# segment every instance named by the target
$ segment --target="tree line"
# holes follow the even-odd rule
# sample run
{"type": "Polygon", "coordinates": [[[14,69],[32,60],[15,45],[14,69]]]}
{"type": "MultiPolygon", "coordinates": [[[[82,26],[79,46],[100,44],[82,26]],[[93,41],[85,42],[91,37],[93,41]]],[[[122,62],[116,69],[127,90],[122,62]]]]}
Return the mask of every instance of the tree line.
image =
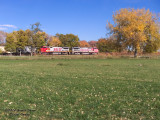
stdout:
{"type": "Polygon", "coordinates": [[[140,9],[133,9],[130,8],[126,9],[121,9],[113,14],[113,23],[108,22],[107,25],[107,31],[109,31],[106,38],[101,38],[97,41],[90,41],[88,42],[84,40],[80,41],[78,36],[73,34],[57,34],[54,36],[49,35],[40,29],[40,23],[36,23],[31,25],[31,29],[24,30],[14,31],[11,33],[7,33],[5,46],[6,50],[12,52],[16,52],[17,48],[22,49],[26,46],[31,46],[31,48],[37,48],[37,53],[38,51],[41,46],[46,46],[44,45],[53,46],[57,46],[78,47],[76,46],[85,47],[98,47],[101,53],[102,52],[121,52],[123,51],[134,52],[134,56],[136,57],[138,52],[142,52],[149,53],[156,52],[160,47],[160,21],[159,23],[160,17],[156,14],[152,13],[150,10],[140,9]]]}
{"type": "Polygon", "coordinates": [[[31,29],[24,30],[14,31],[11,33],[5,33],[6,37],[6,42],[2,41],[3,44],[0,45],[4,45],[5,43],[5,47],[6,51],[13,52],[19,52],[23,50],[25,46],[31,46],[31,52],[32,54],[35,47],[37,51],[36,50],[37,54],[39,52],[41,47],[43,46],[47,46],[64,47],[84,47],[96,47],[96,45],[97,41],[90,41],[88,42],[84,40],[80,41],[78,36],[73,34],[65,34],[67,35],[62,34],[58,34],[58,33],[54,36],[50,35],[43,31],[42,31],[40,27],[42,25],[38,22],[36,23],[31,25],[31,29]]]}

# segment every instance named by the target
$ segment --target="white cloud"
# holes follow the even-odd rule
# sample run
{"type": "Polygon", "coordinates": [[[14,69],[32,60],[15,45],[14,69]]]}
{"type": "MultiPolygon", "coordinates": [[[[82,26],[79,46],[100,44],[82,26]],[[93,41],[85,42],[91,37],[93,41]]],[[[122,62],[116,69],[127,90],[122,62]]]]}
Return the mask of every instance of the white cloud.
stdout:
{"type": "Polygon", "coordinates": [[[8,24],[4,25],[0,25],[1,29],[3,27],[16,28],[18,28],[14,25],[11,25],[8,24]]]}
{"type": "Polygon", "coordinates": [[[7,28],[1,27],[0,26],[0,30],[7,30],[7,28]]]}

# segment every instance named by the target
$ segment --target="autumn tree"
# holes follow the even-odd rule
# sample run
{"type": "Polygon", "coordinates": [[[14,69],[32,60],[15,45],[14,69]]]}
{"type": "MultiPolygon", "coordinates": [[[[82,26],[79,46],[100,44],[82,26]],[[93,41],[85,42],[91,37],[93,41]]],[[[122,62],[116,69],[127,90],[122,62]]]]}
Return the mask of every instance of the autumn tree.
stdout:
{"type": "MultiPolygon", "coordinates": [[[[107,27],[109,28],[111,35],[113,35],[117,37],[117,40],[121,46],[125,49],[129,49],[133,51],[134,51],[134,56],[137,57],[137,52],[146,46],[150,43],[152,44],[152,42],[147,42],[149,41],[153,41],[154,44],[156,42],[154,41],[159,41],[159,27],[157,27],[158,25],[158,17],[154,14],[149,11],[150,10],[140,9],[136,9],[138,10],[132,9],[120,9],[120,10],[116,12],[113,16],[114,22],[114,24],[108,23],[107,27]]],[[[158,46],[157,47],[158,49],[158,46]]]]}
{"type": "Polygon", "coordinates": [[[47,45],[51,46],[55,46],[56,47],[61,46],[62,43],[61,42],[58,37],[51,36],[47,42],[47,45]]]}
{"type": "Polygon", "coordinates": [[[116,44],[116,40],[115,40],[111,37],[109,38],[102,38],[98,40],[97,45],[98,48],[100,52],[113,52],[117,51],[116,44]]]}
{"type": "Polygon", "coordinates": [[[37,51],[38,53],[41,47],[46,45],[47,40],[48,36],[45,32],[42,32],[38,31],[37,33],[33,35],[33,43],[36,48],[37,48],[37,51]]]}
{"type": "Polygon", "coordinates": [[[27,44],[29,38],[26,33],[25,31],[21,30],[15,32],[16,38],[16,47],[18,51],[16,51],[20,53],[20,57],[21,56],[21,52],[22,52],[24,48],[27,44]]]}
{"type": "Polygon", "coordinates": [[[32,55],[33,49],[37,48],[37,51],[38,53],[41,47],[42,46],[46,45],[48,38],[48,34],[47,34],[40,29],[40,23],[36,23],[32,25],[31,24],[31,29],[32,30],[28,29],[24,31],[25,30],[13,31],[13,32],[8,34],[6,40],[6,47],[5,47],[7,51],[13,52],[17,52],[16,51],[21,53],[21,51],[23,51],[25,47],[26,46],[30,46],[31,50],[31,57],[32,55]]]}
{"type": "Polygon", "coordinates": [[[5,48],[7,51],[14,52],[19,52],[21,56],[21,53],[25,46],[27,45],[28,37],[25,31],[21,30],[17,31],[13,31],[12,33],[7,34],[6,40],[6,44],[5,48]]]}
{"type": "Polygon", "coordinates": [[[90,46],[87,41],[83,40],[81,41],[80,42],[80,47],[90,47],[90,46]]]}
{"type": "Polygon", "coordinates": [[[16,37],[15,32],[11,33],[8,33],[6,39],[6,41],[5,50],[9,52],[16,52],[16,45],[17,41],[16,37]]]}
{"type": "Polygon", "coordinates": [[[56,34],[56,37],[58,37],[62,44],[60,44],[64,47],[71,47],[69,48],[74,47],[80,46],[79,45],[79,37],[77,35],[71,34],[65,34],[67,35],[61,34],[56,34]]]}
{"type": "MultiPolygon", "coordinates": [[[[157,52],[157,50],[159,49],[159,46],[160,46],[160,41],[155,40],[155,41],[153,39],[150,38],[150,39],[147,40],[147,42],[145,43],[143,50],[145,53],[153,53],[153,52],[157,52]],[[151,39],[151,40],[150,39],[151,39]]],[[[159,38],[160,38],[160,35],[159,38]]]]}
{"type": "Polygon", "coordinates": [[[40,32],[40,31],[35,34],[31,33],[33,32],[29,30],[24,31],[22,30],[18,30],[20,31],[15,31],[11,33],[7,34],[6,43],[6,47],[4,48],[8,51],[13,52],[19,52],[21,56],[21,52],[24,50],[25,46],[32,46],[31,51],[32,54],[32,48],[34,48],[32,47],[37,48],[38,53],[40,48],[42,48],[40,47],[46,45],[47,37],[48,35],[44,32],[40,32]]]}
{"type": "Polygon", "coordinates": [[[157,52],[157,51],[160,47],[160,25],[159,27],[160,23],[157,21],[155,20],[159,18],[155,17],[154,20],[156,21],[150,20],[146,27],[146,31],[145,32],[147,40],[144,44],[143,51],[148,53],[157,52]]]}
{"type": "Polygon", "coordinates": [[[97,45],[98,48],[100,52],[107,52],[107,40],[104,38],[102,38],[98,40],[97,45]]]}
{"type": "Polygon", "coordinates": [[[31,53],[30,53],[32,57],[33,52],[35,51],[35,45],[33,41],[33,36],[35,35],[34,32],[29,29],[28,29],[25,31],[27,36],[28,36],[27,45],[28,46],[30,46],[31,53]]]}
{"type": "Polygon", "coordinates": [[[93,41],[89,41],[88,43],[90,47],[96,47],[97,45],[97,41],[91,40],[93,41]]]}
{"type": "Polygon", "coordinates": [[[33,32],[29,32],[29,34],[31,37],[30,38],[30,42],[31,50],[32,52],[34,48],[36,48],[38,53],[39,51],[41,46],[42,46],[46,45],[48,36],[49,35],[42,31],[44,30],[41,29],[41,25],[40,22],[35,22],[37,23],[31,24],[31,31],[33,32]]]}
{"type": "Polygon", "coordinates": [[[33,43],[33,33],[30,29],[26,29],[28,30],[25,30],[25,33],[28,38],[27,42],[27,46],[34,46],[33,43]]]}

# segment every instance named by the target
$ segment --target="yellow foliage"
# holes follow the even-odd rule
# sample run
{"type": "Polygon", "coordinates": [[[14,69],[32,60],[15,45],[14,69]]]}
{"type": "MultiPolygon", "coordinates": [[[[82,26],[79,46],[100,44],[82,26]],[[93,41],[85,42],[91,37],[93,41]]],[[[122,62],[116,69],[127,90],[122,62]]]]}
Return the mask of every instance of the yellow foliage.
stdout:
{"type": "Polygon", "coordinates": [[[48,41],[48,45],[50,46],[54,46],[57,47],[61,45],[62,44],[58,37],[56,37],[52,36],[48,41]]]}
{"type": "Polygon", "coordinates": [[[142,9],[136,9],[138,10],[132,9],[120,9],[120,10],[116,12],[113,16],[114,22],[114,24],[112,24],[108,23],[108,27],[111,31],[111,33],[116,34],[121,37],[121,42],[125,47],[129,46],[133,46],[131,47],[137,50],[140,49],[141,45],[142,45],[149,40],[150,40],[149,35],[153,37],[151,38],[155,38],[158,39],[159,33],[159,27],[157,23],[155,22],[158,20],[156,15],[152,13],[148,10],[142,9]]]}

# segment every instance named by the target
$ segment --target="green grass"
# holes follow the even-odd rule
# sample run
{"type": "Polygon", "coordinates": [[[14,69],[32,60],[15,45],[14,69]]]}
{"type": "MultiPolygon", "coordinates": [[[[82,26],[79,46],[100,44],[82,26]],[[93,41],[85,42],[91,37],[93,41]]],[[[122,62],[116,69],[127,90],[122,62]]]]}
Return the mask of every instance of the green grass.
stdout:
{"type": "Polygon", "coordinates": [[[69,119],[73,120],[76,119],[125,119],[160,119],[160,59],[39,59],[41,60],[35,59],[21,60],[17,58],[13,60],[5,59],[0,59],[0,119],[29,119],[34,120],[69,119]]]}

